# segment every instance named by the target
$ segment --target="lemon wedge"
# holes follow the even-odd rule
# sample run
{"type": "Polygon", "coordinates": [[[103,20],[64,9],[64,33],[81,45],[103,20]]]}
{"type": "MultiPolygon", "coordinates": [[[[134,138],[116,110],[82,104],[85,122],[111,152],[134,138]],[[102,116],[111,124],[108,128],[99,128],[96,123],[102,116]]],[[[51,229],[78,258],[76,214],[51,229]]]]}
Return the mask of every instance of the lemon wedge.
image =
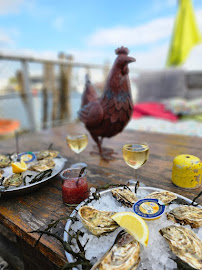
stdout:
{"type": "Polygon", "coordinates": [[[139,242],[145,246],[147,246],[149,237],[149,231],[148,227],[146,223],[141,217],[134,213],[130,212],[120,212],[111,216],[112,219],[116,222],[123,228],[139,242]]]}
{"type": "Polygon", "coordinates": [[[20,162],[16,162],[11,164],[12,165],[12,169],[13,173],[19,173],[23,172],[27,170],[27,166],[25,162],[22,160],[20,162]]]}

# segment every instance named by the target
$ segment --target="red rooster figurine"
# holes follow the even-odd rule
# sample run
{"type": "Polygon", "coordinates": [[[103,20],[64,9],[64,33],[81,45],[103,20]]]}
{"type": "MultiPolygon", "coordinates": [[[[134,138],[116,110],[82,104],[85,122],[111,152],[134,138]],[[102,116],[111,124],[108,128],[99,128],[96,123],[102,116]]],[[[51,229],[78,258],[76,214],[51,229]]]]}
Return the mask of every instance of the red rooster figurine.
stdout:
{"type": "Polygon", "coordinates": [[[117,56],[112,67],[105,84],[103,95],[99,98],[98,98],[95,90],[87,77],[84,92],[82,96],[81,108],[78,113],[79,118],[85,125],[87,129],[90,133],[92,137],[97,144],[99,153],[103,159],[109,159],[109,153],[104,152],[102,146],[103,138],[107,137],[109,138],[116,135],[122,131],[129,121],[132,114],[133,108],[133,104],[131,95],[131,91],[129,77],[128,75],[129,71],[128,64],[133,62],[136,60],[133,58],[128,56],[129,50],[122,46],[121,48],[117,48],[115,52],[117,56]]]}

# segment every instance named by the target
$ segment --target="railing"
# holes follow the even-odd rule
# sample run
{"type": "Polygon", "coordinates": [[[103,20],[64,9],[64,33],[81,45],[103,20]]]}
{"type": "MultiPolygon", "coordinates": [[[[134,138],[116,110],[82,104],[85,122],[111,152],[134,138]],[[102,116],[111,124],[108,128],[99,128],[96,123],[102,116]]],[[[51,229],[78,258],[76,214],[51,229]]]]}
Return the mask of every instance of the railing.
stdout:
{"type": "MultiPolygon", "coordinates": [[[[71,102],[71,95],[82,85],[82,89],[84,86],[84,81],[85,73],[89,73],[93,70],[92,76],[95,71],[99,71],[100,82],[104,80],[109,70],[109,64],[100,65],[74,62],[72,56],[66,56],[62,53],[59,59],[54,60],[37,58],[35,57],[15,56],[0,54],[0,81],[6,78],[7,81],[5,86],[0,85],[0,117],[5,117],[10,116],[11,111],[6,114],[5,109],[1,108],[1,104],[8,109],[6,105],[9,100],[13,100],[13,106],[10,105],[13,112],[13,118],[17,117],[17,112],[24,107],[25,111],[24,117],[26,116],[28,124],[25,125],[28,130],[35,130],[58,124],[58,123],[71,121],[72,117],[71,102]],[[34,95],[37,91],[37,96],[40,97],[40,108],[42,121],[38,121],[36,118],[36,108],[34,100],[35,96],[34,95]],[[78,70],[83,69],[83,81],[78,75],[78,70]],[[16,106],[14,101],[20,98],[20,105],[16,106]],[[39,75],[33,76],[34,70],[39,75]]],[[[94,80],[97,78],[94,75],[94,80]]],[[[78,102],[74,102],[78,105],[79,99],[78,102]]]]}
{"type": "MultiPolygon", "coordinates": [[[[85,74],[89,74],[93,84],[96,83],[96,89],[101,92],[103,88],[103,84],[109,71],[111,64],[98,65],[94,64],[74,62],[72,56],[66,56],[62,53],[59,59],[44,59],[33,57],[4,55],[0,53],[0,118],[12,118],[20,121],[21,125],[21,131],[27,130],[28,131],[41,129],[76,120],[77,116],[76,112],[79,110],[80,104],[81,94],[83,90],[85,82],[85,74]]],[[[195,92],[197,88],[197,96],[201,96],[202,82],[202,75],[201,71],[185,71],[186,85],[190,96],[196,97],[195,92]]],[[[141,71],[130,67],[130,76],[132,87],[132,95],[135,88],[133,83],[134,79],[141,71]]]]}

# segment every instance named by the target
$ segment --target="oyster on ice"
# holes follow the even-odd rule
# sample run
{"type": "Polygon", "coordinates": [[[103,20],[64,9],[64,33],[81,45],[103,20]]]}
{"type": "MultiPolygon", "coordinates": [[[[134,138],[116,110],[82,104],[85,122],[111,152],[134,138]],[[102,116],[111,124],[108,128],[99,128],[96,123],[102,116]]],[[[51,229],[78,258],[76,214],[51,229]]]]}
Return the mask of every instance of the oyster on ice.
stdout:
{"type": "Polygon", "coordinates": [[[193,228],[197,228],[201,226],[202,226],[202,208],[198,208],[193,206],[187,206],[183,205],[185,206],[180,206],[173,209],[168,213],[166,213],[168,219],[181,224],[181,225],[185,225],[188,224],[193,228]]]}
{"type": "Polygon", "coordinates": [[[195,269],[202,269],[202,242],[196,235],[193,231],[184,227],[172,225],[161,229],[160,230],[161,235],[166,239],[172,252],[184,262],[195,269]]]}
{"type": "Polygon", "coordinates": [[[102,270],[133,270],[137,269],[140,259],[140,246],[139,242],[134,239],[131,235],[124,231],[121,231],[117,236],[113,245],[106,253],[91,269],[92,270],[97,270],[95,269],[102,270]]]}
{"type": "Polygon", "coordinates": [[[0,168],[4,168],[10,165],[11,161],[9,157],[4,155],[1,155],[0,153],[0,168]]]}
{"type": "Polygon", "coordinates": [[[167,191],[162,191],[160,192],[153,192],[149,194],[146,198],[147,198],[159,199],[161,201],[166,205],[170,203],[172,201],[178,198],[177,197],[177,196],[171,192],[167,191]]]}
{"type": "Polygon", "coordinates": [[[60,153],[59,152],[54,150],[50,150],[46,149],[48,150],[43,150],[36,154],[36,156],[38,160],[42,160],[47,158],[52,159],[56,157],[58,157],[56,156],[60,153]]]}
{"type": "Polygon", "coordinates": [[[17,187],[21,185],[23,181],[23,177],[21,173],[17,174],[14,174],[11,176],[4,179],[2,183],[5,188],[8,188],[10,186],[15,186],[17,187]]]}
{"type": "Polygon", "coordinates": [[[120,189],[116,188],[114,189],[112,189],[111,192],[114,198],[115,198],[124,205],[128,207],[132,207],[135,202],[139,200],[138,199],[134,193],[128,188],[124,188],[120,189]]]}
{"type": "Polygon", "coordinates": [[[29,166],[29,170],[33,170],[36,171],[41,172],[51,169],[55,167],[55,161],[54,163],[53,159],[43,159],[45,160],[40,160],[34,164],[30,167],[29,166]]]}
{"type": "Polygon", "coordinates": [[[114,231],[118,226],[118,224],[110,217],[116,212],[100,211],[90,206],[81,206],[78,212],[79,215],[81,219],[81,221],[84,227],[90,231],[93,234],[97,236],[114,231]]]}

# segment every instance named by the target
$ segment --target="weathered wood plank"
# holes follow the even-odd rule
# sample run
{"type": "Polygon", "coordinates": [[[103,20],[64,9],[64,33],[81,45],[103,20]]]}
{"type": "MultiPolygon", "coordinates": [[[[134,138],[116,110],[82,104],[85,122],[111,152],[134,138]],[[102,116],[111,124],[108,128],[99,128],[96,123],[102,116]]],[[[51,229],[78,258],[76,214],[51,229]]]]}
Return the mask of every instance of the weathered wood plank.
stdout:
{"type": "MultiPolygon", "coordinates": [[[[185,190],[175,186],[171,182],[172,166],[173,158],[177,155],[186,153],[200,157],[202,150],[202,139],[177,135],[170,135],[132,131],[125,131],[113,138],[104,140],[104,145],[109,146],[117,151],[117,159],[110,162],[103,161],[97,156],[90,155],[94,143],[89,135],[89,144],[85,150],[81,153],[81,157],[88,165],[88,181],[90,186],[96,186],[108,183],[124,183],[133,177],[134,173],[133,169],[127,166],[122,157],[122,145],[127,142],[142,140],[148,142],[150,149],[150,156],[146,164],[138,170],[138,176],[140,181],[146,185],[166,189],[175,192],[192,199],[200,192],[201,188],[193,190],[185,190]]],[[[61,178],[58,176],[52,179],[49,183],[33,193],[18,197],[0,200],[0,222],[3,224],[29,245],[33,247],[38,238],[38,234],[31,234],[30,231],[46,227],[49,222],[53,219],[57,219],[70,213],[71,209],[63,204],[61,190],[61,178]]],[[[66,144],[65,138],[68,131],[78,131],[85,130],[84,126],[79,125],[69,124],[70,125],[58,127],[32,134],[22,135],[19,146],[20,151],[37,151],[48,147],[50,143],[53,143],[53,149],[60,151],[61,155],[69,159],[65,166],[68,167],[73,163],[77,161],[77,155],[70,151],[66,144]]],[[[54,265],[61,266],[66,260],[63,248],[53,237],[43,236],[36,248],[36,249],[54,265]]],[[[8,139],[0,142],[1,153],[15,152],[15,143],[14,139],[8,139]]],[[[61,222],[58,230],[60,235],[63,235],[65,222],[61,222]]],[[[201,197],[197,202],[202,203],[201,197]]]]}

